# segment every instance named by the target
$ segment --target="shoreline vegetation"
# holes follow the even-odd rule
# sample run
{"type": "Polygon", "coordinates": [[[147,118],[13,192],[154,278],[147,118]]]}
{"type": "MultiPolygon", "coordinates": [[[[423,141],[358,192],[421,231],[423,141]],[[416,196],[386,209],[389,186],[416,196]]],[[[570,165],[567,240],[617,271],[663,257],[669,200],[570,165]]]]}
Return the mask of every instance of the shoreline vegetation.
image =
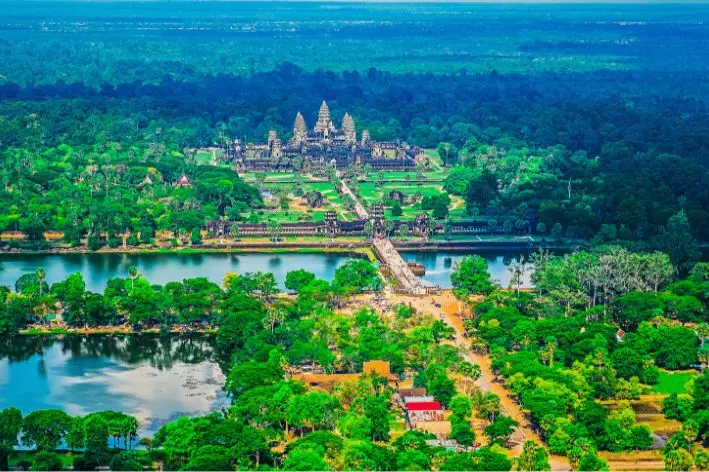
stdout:
{"type": "MultiPolygon", "coordinates": [[[[112,248],[104,247],[97,250],[92,250],[85,246],[77,247],[55,247],[40,249],[15,248],[4,250],[1,254],[188,254],[211,253],[347,253],[370,254],[371,241],[366,239],[345,241],[319,241],[314,237],[312,241],[287,242],[257,242],[205,243],[195,247],[124,247],[112,248]]],[[[444,241],[428,240],[412,240],[392,239],[394,246],[402,250],[433,251],[444,249],[454,251],[507,249],[511,250],[520,249],[526,250],[533,249],[571,250],[582,245],[584,241],[557,241],[553,242],[531,238],[496,238],[492,239],[477,239],[444,241]]],[[[700,246],[709,247],[709,243],[700,246]]]]}

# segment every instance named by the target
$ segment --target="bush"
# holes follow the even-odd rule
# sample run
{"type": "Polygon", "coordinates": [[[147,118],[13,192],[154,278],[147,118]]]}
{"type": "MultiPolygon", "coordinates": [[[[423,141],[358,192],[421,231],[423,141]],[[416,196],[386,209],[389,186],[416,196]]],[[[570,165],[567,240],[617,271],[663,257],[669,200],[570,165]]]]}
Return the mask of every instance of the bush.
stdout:
{"type": "Polygon", "coordinates": [[[31,471],[55,471],[62,470],[63,466],[60,458],[58,454],[46,451],[42,451],[35,454],[32,462],[31,471]]]}

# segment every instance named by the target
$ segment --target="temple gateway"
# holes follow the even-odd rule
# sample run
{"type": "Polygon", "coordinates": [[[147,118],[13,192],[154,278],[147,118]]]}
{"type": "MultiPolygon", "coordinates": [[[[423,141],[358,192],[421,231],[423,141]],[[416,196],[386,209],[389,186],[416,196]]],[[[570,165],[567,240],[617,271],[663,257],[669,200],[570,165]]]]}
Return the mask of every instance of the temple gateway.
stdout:
{"type": "Polygon", "coordinates": [[[295,118],[292,137],[284,144],[275,131],[270,131],[267,143],[244,143],[237,139],[229,142],[226,151],[226,158],[233,164],[235,171],[241,173],[251,171],[309,171],[322,170],[327,164],[332,163],[341,168],[353,166],[358,170],[365,165],[369,165],[375,170],[413,170],[418,163],[428,167],[428,160],[422,148],[412,146],[400,141],[373,141],[367,129],[358,137],[354,119],[346,112],[339,129],[333,124],[327,104],[323,101],[319,111],[317,121],[312,129],[308,129],[303,115],[299,112],[295,118]]]}

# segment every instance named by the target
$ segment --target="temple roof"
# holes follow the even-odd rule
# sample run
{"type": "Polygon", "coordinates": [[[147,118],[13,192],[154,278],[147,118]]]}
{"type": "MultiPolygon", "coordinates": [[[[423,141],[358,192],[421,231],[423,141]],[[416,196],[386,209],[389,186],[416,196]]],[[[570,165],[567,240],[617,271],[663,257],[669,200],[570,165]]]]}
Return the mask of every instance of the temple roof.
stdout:
{"type": "Polygon", "coordinates": [[[183,171],[180,177],[175,184],[175,186],[190,186],[193,184],[183,171]]]}

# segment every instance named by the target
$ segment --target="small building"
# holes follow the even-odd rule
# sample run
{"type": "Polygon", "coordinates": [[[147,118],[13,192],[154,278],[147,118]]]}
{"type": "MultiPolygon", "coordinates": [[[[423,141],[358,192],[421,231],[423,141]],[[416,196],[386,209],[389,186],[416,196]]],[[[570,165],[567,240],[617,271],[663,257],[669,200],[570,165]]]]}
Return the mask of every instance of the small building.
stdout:
{"type": "Polygon", "coordinates": [[[403,400],[405,404],[414,403],[431,402],[435,402],[435,400],[433,396],[427,396],[423,395],[425,396],[405,396],[404,395],[403,400]]]}
{"type": "Polygon", "coordinates": [[[363,363],[363,373],[345,373],[335,374],[313,373],[297,375],[292,378],[302,381],[310,386],[330,390],[340,383],[357,381],[362,377],[368,375],[376,375],[385,377],[390,385],[395,385],[398,379],[395,374],[390,373],[390,363],[385,361],[376,360],[363,363]]]}
{"type": "Polygon", "coordinates": [[[457,452],[463,451],[469,448],[460,445],[456,440],[450,439],[430,439],[425,441],[428,446],[435,447],[440,447],[444,448],[448,451],[452,451],[457,452]]]}
{"type": "Polygon", "coordinates": [[[191,187],[192,183],[185,173],[183,172],[180,177],[175,183],[174,186],[177,187],[191,187]]]}
{"type": "Polygon", "coordinates": [[[430,422],[440,422],[444,421],[444,414],[440,403],[436,401],[426,401],[422,402],[411,402],[406,404],[406,410],[409,423],[413,428],[419,423],[430,422]]]}
{"type": "Polygon", "coordinates": [[[616,333],[616,338],[618,342],[622,342],[626,334],[622,329],[618,329],[618,330],[616,333]]]}
{"type": "Polygon", "coordinates": [[[417,430],[422,431],[433,434],[437,439],[442,440],[448,438],[452,431],[452,425],[450,421],[440,420],[442,421],[437,421],[419,422],[413,425],[412,424],[412,428],[417,430]]]}
{"type": "Polygon", "coordinates": [[[424,396],[426,395],[426,389],[422,387],[413,387],[409,388],[401,388],[397,391],[401,397],[424,396]]]}
{"type": "Polygon", "coordinates": [[[154,184],[149,174],[146,174],[145,178],[143,180],[138,186],[140,188],[154,184]]]}

